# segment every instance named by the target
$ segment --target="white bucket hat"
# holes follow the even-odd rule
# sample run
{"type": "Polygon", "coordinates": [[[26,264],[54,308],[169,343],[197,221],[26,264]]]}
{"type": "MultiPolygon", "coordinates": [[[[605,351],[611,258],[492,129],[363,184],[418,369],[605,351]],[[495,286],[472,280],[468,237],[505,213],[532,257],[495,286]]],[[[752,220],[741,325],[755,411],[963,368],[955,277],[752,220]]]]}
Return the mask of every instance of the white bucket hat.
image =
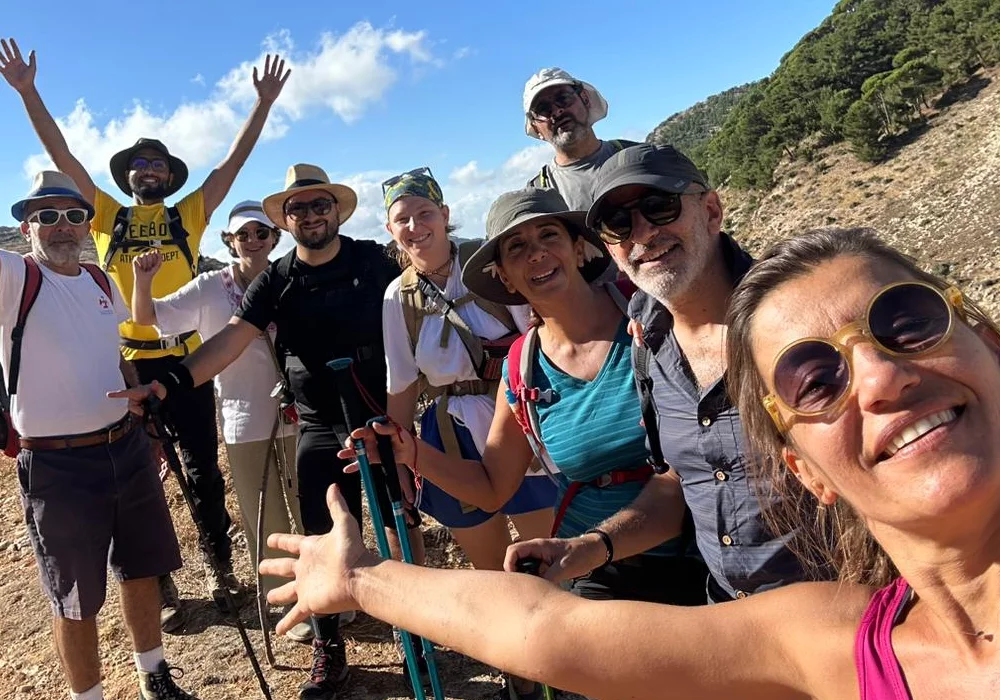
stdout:
{"type": "Polygon", "coordinates": [[[589,126],[606,117],[608,113],[608,103],[600,93],[593,85],[575,78],[559,67],[543,68],[526,82],[523,95],[523,108],[525,115],[525,131],[528,136],[541,139],[528,114],[535,99],[544,89],[559,85],[579,85],[588,93],[590,100],[588,122],[589,126]]]}

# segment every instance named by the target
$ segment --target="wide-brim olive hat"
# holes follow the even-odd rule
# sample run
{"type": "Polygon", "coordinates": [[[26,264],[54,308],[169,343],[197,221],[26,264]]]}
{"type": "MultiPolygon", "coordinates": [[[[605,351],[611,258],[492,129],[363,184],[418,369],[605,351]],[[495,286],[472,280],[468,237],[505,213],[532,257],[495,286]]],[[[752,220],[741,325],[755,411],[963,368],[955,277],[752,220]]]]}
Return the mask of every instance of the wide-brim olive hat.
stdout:
{"type": "Polygon", "coordinates": [[[287,172],[284,190],[264,198],[262,203],[264,212],[273,223],[280,228],[287,230],[284,209],[285,201],[297,192],[311,190],[324,191],[332,195],[337,204],[340,225],[345,223],[355,211],[357,204],[357,193],[346,185],[332,183],[324,170],[318,166],[307,164],[296,164],[289,167],[287,172]]]}
{"type": "Polygon", "coordinates": [[[187,181],[189,173],[187,166],[182,160],[170,154],[165,145],[160,140],[145,138],[139,138],[133,146],[113,155],[110,161],[110,169],[114,181],[127,196],[132,197],[133,193],[128,181],[129,166],[135,154],[144,149],[150,149],[158,151],[168,160],[170,173],[172,177],[166,186],[163,196],[167,197],[179,191],[187,181]]]}
{"type": "Polygon", "coordinates": [[[519,305],[529,303],[520,293],[509,291],[500,279],[497,267],[498,256],[498,246],[503,237],[518,227],[535,219],[555,217],[574,228],[586,242],[585,261],[580,271],[585,280],[592,281],[601,275],[611,262],[605,245],[596,234],[585,226],[586,212],[570,210],[561,195],[554,189],[527,188],[502,194],[491,206],[486,223],[487,236],[482,246],[471,257],[462,270],[462,281],[470,291],[487,300],[507,305],[519,305]]]}

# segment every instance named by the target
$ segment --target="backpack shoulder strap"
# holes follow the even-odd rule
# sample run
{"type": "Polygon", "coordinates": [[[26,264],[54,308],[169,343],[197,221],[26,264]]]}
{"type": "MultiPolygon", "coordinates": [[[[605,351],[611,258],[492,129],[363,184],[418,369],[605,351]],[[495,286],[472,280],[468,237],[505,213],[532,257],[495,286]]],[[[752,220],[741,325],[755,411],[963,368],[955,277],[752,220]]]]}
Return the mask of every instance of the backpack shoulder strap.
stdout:
{"type": "Polygon", "coordinates": [[[623,315],[628,316],[628,309],[629,299],[623,291],[620,285],[616,282],[606,282],[605,287],[609,295],[612,298],[623,315]]]}
{"type": "Polygon", "coordinates": [[[192,278],[197,275],[197,265],[188,241],[189,234],[184,227],[178,208],[175,206],[165,208],[165,215],[171,237],[171,243],[177,246],[187,262],[192,274],[192,278]]]}
{"type": "Polygon", "coordinates": [[[110,279],[106,273],[98,266],[92,263],[83,262],[80,263],[83,268],[91,277],[113,304],[114,302],[114,296],[112,292],[110,279]]]}
{"type": "MultiPolygon", "coordinates": [[[[504,305],[481,298],[477,295],[473,295],[473,303],[482,310],[504,325],[509,333],[517,332],[517,326],[508,307],[504,305]]],[[[472,256],[482,246],[483,240],[463,241],[458,247],[459,267],[464,270],[466,264],[472,256]]]]}
{"type": "Polygon", "coordinates": [[[525,386],[525,377],[533,378],[534,362],[538,346],[537,327],[533,327],[516,339],[509,349],[507,358],[508,368],[508,389],[511,409],[527,440],[538,463],[552,479],[559,470],[546,450],[542,441],[539,421],[535,404],[540,400],[551,399],[551,395],[543,397],[537,388],[525,386]]]}
{"type": "Polygon", "coordinates": [[[658,427],[658,418],[653,401],[653,383],[649,373],[649,365],[652,354],[648,346],[632,343],[632,349],[635,381],[639,395],[642,420],[650,450],[650,463],[656,473],[665,473],[671,466],[664,460],[658,427]]]}
{"type": "Polygon", "coordinates": [[[621,151],[625,148],[637,145],[639,145],[639,142],[632,141],[623,139],[613,139],[608,141],[613,147],[615,152],[621,151]]]}
{"type": "Polygon", "coordinates": [[[118,210],[115,216],[114,222],[111,234],[111,240],[105,254],[102,266],[107,271],[117,251],[124,247],[128,232],[132,213],[130,207],[122,206],[118,210]]]}
{"type": "Polygon", "coordinates": [[[404,319],[412,350],[416,353],[416,348],[424,318],[427,314],[426,296],[420,291],[418,277],[415,267],[411,264],[406,267],[401,274],[400,297],[404,319]]]}
{"type": "Polygon", "coordinates": [[[24,328],[28,315],[38,296],[42,281],[42,274],[37,262],[30,256],[24,256],[25,274],[16,321],[11,333],[12,344],[10,357],[9,378],[7,384],[8,395],[12,398],[16,393],[19,374],[20,359],[24,328]]]}

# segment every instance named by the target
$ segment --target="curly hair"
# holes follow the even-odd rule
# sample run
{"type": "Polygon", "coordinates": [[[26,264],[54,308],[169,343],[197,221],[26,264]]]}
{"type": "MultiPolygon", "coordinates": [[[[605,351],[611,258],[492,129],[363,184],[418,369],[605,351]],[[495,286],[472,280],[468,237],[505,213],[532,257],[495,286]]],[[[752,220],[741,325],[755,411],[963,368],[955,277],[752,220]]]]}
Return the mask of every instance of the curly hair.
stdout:
{"type": "MultiPolygon", "coordinates": [[[[915,279],[943,290],[950,286],[947,282],[920,269],[915,260],[883,243],[872,229],[823,228],[809,231],[775,244],[752,267],[732,295],[727,314],[727,353],[729,390],[738,408],[747,438],[750,470],[758,491],[767,523],[776,534],[796,533],[788,545],[814,577],[823,578],[832,569],[841,581],[883,587],[899,576],[898,570],[868,529],[862,517],[842,498],[831,506],[823,506],[805,486],[797,480],[781,459],[782,448],[787,444],[786,437],[778,431],[760,399],[769,392],[752,354],[752,329],[757,311],[767,296],[785,283],[808,274],[823,263],[845,256],[896,266],[915,279]]],[[[967,321],[973,326],[986,324],[996,332],[996,326],[978,305],[967,299],[964,303],[967,321]]]]}

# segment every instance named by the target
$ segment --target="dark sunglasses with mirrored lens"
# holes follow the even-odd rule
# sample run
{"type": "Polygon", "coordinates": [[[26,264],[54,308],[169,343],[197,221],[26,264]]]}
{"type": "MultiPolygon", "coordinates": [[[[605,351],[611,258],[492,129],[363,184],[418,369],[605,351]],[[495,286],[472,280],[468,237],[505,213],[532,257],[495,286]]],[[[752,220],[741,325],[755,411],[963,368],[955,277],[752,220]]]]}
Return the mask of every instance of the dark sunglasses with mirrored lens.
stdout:
{"type": "Polygon", "coordinates": [[[89,220],[89,212],[83,208],[71,208],[65,209],[45,208],[33,212],[29,218],[29,221],[33,221],[46,226],[53,226],[64,216],[69,224],[74,225],[80,225],[89,220]]]}
{"type": "Polygon", "coordinates": [[[805,337],[784,347],[775,357],[771,373],[773,392],[764,397],[763,403],[780,431],[787,431],[787,426],[779,411],[779,407],[794,415],[810,417],[827,415],[836,410],[849,394],[854,379],[849,341],[859,336],[887,355],[916,358],[937,350],[950,338],[954,328],[955,317],[965,318],[962,292],[954,287],[942,290],[925,283],[913,281],[891,284],[881,289],[872,297],[862,318],[842,328],[829,338],[805,337]]]}
{"type": "Polygon", "coordinates": [[[137,171],[150,170],[160,172],[165,172],[168,168],[167,160],[160,158],[149,159],[141,157],[136,157],[130,163],[130,169],[137,171]]]}
{"type": "Polygon", "coordinates": [[[383,198],[389,189],[407,177],[411,177],[424,176],[431,179],[435,179],[429,167],[424,166],[400,174],[383,181],[382,186],[383,198]]]}
{"type": "Polygon", "coordinates": [[[550,118],[555,109],[565,109],[571,106],[575,101],[579,93],[577,89],[568,88],[558,92],[552,96],[550,100],[540,100],[535,102],[530,109],[529,114],[533,119],[540,120],[545,120],[550,118]]]}
{"type": "Polygon", "coordinates": [[[252,235],[258,240],[267,240],[273,233],[273,229],[261,226],[251,232],[243,229],[239,230],[233,234],[230,234],[231,237],[240,242],[247,242],[252,235]]]}
{"type": "Polygon", "coordinates": [[[658,192],[650,193],[627,205],[620,206],[602,205],[596,218],[595,226],[600,237],[608,244],[619,244],[629,239],[632,232],[632,211],[637,210],[651,225],[660,226],[669,224],[677,220],[682,212],[682,197],[686,195],[700,195],[706,192],[703,190],[695,192],[678,193],[658,192]]]}
{"type": "Polygon", "coordinates": [[[334,203],[334,199],[327,197],[323,197],[306,202],[299,202],[290,205],[286,203],[284,207],[284,212],[286,216],[296,221],[304,219],[308,214],[310,210],[315,214],[319,216],[323,216],[329,213],[333,207],[334,203]]]}

